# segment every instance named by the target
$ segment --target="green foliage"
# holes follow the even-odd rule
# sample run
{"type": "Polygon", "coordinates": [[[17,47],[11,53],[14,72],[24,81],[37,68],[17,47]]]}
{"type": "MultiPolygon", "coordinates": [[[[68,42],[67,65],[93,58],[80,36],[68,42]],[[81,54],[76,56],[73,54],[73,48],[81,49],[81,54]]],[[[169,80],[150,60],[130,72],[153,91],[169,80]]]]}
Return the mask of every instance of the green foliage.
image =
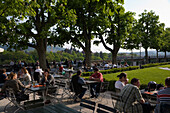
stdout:
{"type": "Polygon", "coordinates": [[[170,62],[165,62],[163,63],[153,63],[147,64],[140,66],[143,68],[153,67],[157,66],[170,64],[170,62]]]}
{"type": "MultiPolygon", "coordinates": [[[[4,51],[4,52],[0,54],[0,59],[1,57],[0,64],[9,64],[11,60],[18,62],[19,60],[26,61],[28,63],[34,63],[39,59],[38,56],[37,52],[35,51],[31,51],[26,53],[23,51],[15,51],[17,52],[9,51],[4,51]]],[[[46,55],[48,57],[46,57],[49,62],[55,61],[58,62],[64,61],[65,59],[72,60],[84,60],[83,54],[78,52],[72,52],[75,54],[70,54],[65,52],[59,51],[55,53],[49,52],[47,52],[46,55]]]]}

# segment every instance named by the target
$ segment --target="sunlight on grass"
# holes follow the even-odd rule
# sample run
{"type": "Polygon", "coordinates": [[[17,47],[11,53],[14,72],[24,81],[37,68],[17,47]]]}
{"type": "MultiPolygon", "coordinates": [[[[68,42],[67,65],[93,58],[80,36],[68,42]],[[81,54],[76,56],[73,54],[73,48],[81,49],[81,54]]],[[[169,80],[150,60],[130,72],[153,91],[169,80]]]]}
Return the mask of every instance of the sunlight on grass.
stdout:
{"type": "MultiPolygon", "coordinates": [[[[162,66],[148,68],[135,70],[130,71],[126,71],[126,72],[128,76],[127,76],[129,80],[129,82],[132,78],[136,78],[140,79],[141,84],[148,84],[148,82],[153,81],[154,81],[159,84],[160,83],[166,84],[165,83],[165,79],[166,77],[170,77],[170,71],[168,70],[159,69],[159,67],[170,67],[170,65],[166,65],[162,66]]],[[[119,73],[121,72],[117,73],[107,74],[103,75],[106,80],[118,80],[117,75],[121,74],[119,73]]]]}

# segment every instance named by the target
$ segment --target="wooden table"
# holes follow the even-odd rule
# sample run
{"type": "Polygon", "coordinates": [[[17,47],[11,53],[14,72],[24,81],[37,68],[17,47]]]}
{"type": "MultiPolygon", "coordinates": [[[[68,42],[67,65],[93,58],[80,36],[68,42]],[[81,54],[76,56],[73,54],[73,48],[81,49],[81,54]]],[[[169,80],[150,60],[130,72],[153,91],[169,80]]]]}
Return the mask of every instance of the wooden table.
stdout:
{"type": "Polygon", "coordinates": [[[19,112],[20,113],[81,113],[77,111],[66,106],[62,104],[56,104],[54,105],[49,105],[41,107],[28,110],[19,112]]]}

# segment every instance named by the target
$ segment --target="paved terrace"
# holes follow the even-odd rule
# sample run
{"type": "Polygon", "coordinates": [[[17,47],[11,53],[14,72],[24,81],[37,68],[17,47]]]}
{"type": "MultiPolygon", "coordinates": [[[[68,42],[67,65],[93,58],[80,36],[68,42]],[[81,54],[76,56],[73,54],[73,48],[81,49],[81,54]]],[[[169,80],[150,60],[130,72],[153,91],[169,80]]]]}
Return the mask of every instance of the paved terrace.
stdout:
{"type": "MultiPolygon", "coordinates": [[[[102,100],[101,99],[100,95],[97,99],[95,98],[89,98],[89,92],[86,92],[85,96],[82,98],[85,99],[90,100],[95,102],[103,104],[110,107],[113,107],[113,103],[116,101],[112,100],[111,96],[111,92],[112,94],[113,92],[108,91],[104,93],[106,94],[102,100]]],[[[78,111],[80,111],[80,102],[75,103],[72,99],[68,99],[68,96],[66,96],[63,98],[61,98],[60,94],[59,96],[58,94],[57,99],[53,99],[53,103],[56,104],[54,103],[59,103],[59,102],[67,106],[68,107],[69,107],[78,111]]],[[[0,113],[4,113],[4,109],[5,107],[9,102],[9,100],[5,98],[6,99],[0,100],[0,113]]],[[[9,105],[6,111],[6,113],[12,113],[18,108],[14,106],[13,105],[14,104],[12,104],[10,105],[9,105]]],[[[82,112],[88,112],[86,113],[93,112],[85,108],[82,108],[82,112]]],[[[33,95],[32,93],[29,96],[31,101],[32,99],[33,101],[33,95]]],[[[60,88],[59,94],[63,93],[62,92],[62,91],[60,88]]],[[[18,112],[22,111],[21,109],[16,112],[18,112]]],[[[36,96],[36,99],[40,97],[36,96]]]]}

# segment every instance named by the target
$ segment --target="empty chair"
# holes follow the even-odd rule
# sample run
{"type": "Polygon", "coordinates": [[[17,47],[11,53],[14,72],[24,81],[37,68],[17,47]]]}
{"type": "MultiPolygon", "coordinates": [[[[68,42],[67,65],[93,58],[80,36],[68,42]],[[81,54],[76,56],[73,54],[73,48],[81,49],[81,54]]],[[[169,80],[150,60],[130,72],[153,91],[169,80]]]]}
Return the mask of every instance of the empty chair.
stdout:
{"type": "Polygon", "coordinates": [[[98,104],[97,113],[109,113],[107,112],[117,113],[117,110],[111,107],[100,104],[98,104]]]}
{"type": "Polygon", "coordinates": [[[83,108],[86,108],[90,110],[94,113],[95,109],[95,107],[96,103],[88,100],[81,99],[80,108],[80,113],[83,106],[83,108]]]}

